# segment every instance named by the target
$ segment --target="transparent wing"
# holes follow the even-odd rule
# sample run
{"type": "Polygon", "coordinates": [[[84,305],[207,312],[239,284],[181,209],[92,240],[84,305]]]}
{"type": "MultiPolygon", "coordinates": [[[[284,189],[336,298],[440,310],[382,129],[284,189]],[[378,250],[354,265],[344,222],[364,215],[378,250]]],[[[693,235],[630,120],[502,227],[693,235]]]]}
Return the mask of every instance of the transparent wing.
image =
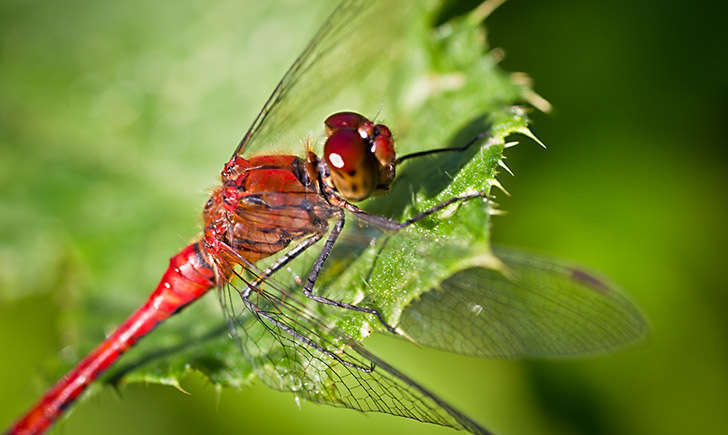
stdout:
{"type": "Polygon", "coordinates": [[[505,272],[482,268],[470,268],[460,271],[442,282],[439,287],[425,293],[403,311],[399,326],[418,343],[453,352],[482,357],[563,357],[603,352],[637,340],[646,333],[647,325],[642,315],[633,303],[611,283],[581,268],[539,258],[516,251],[499,248],[494,252],[506,266],[505,272]]]}
{"type": "Polygon", "coordinates": [[[282,78],[236,149],[234,155],[242,153],[249,155],[259,153],[264,149],[299,154],[304,150],[303,141],[311,132],[323,132],[323,120],[333,112],[349,109],[373,116],[387,98],[386,88],[391,78],[386,66],[392,64],[402,46],[403,34],[413,2],[389,2],[385,0],[345,0],[336,8],[282,78]]]}
{"type": "Polygon", "coordinates": [[[250,266],[245,271],[237,274],[243,285],[237,286],[229,285],[220,293],[222,304],[234,335],[257,376],[270,387],[282,391],[287,391],[310,401],[367,412],[381,412],[482,434],[489,432],[417,383],[368,351],[334,327],[335,320],[328,321],[308,307],[300,294],[289,292],[270,278],[260,285],[255,282],[265,273],[250,266]]]}

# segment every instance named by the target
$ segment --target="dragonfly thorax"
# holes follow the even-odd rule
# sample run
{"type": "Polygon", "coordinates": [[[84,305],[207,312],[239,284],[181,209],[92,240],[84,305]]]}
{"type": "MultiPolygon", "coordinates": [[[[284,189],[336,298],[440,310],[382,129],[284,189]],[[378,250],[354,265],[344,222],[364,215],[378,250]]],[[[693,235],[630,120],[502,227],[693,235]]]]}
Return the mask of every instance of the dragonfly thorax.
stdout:
{"type": "Polygon", "coordinates": [[[314,234],[322,234],[328,230],[328,222],[335,210],[320,193],[317,186],[309,177],[303,160],[294,155],[261,155],[247,159],[237,156],[225,165],[221,175],[222,185],[214,190],[203,211],[203,216],[205,227],[203,240],[207,249],[216,256],[225,258],[228,263],[235,264],[253,263],[283,250],[293,241],[314,234]]]}

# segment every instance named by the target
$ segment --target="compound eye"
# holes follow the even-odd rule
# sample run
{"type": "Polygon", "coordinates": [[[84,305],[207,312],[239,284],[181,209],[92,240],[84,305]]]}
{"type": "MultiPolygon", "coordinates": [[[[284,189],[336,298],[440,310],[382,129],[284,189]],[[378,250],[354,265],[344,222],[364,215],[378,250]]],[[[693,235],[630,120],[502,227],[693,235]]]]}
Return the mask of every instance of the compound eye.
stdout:
{"type": "Polygon", "coordinates": [[[351,129],[355,130],[363,123],[367,121],[366,117],[354,112],[339,112],[329,116],[324,122],[325,124],[327,137],[328,136],[337,131],[343,129],[351,129]]]}
{"type": "Polygon", "coordinates": [[[366,145],[364,141],[355,130],[339,130],[330,135],[325,144],[324,149],[324,155],[328,164],[330,169],[349,174],[356,171],[364,159],[367,152],[366,145]]]}
{"type": "Polygon", "coordinates": [[[326,141],[324,148],[324,156],[331,172],[334,185],[342,196],[353,201],[359,201],[369,196],[376,188],[379,176],[377,169],[377,163],[368,149],[368,145],[356,130],[345,129],[334,132],[326,141]]]}
{"type": "Polygon", "coordinates": [[[382,166],[386,166],[390,164],[393,164],[396,156],[395,154],[394,145],[390,130],[382,124],[374,126],[374,139],[372,142],[372,146],[371,151],[375,156],[382,166]]]}

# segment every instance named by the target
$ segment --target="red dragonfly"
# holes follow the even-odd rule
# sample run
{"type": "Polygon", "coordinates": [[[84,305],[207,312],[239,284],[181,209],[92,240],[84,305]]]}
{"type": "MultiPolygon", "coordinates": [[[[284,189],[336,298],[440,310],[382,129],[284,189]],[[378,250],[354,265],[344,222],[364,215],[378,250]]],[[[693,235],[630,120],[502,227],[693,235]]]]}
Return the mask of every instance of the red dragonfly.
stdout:
{"type": "MultiPolygon", "coordinates": [[[[257,376],[270,386],[316,402],[366,411],[377,411],[483,434],[489,431],[363,347],[359,341],[318,309],[325,306],[369,320],[358,325],[402,336],[421,344],[479,357],[560,356],[602,351],[633,340],[641,335],[645,325],[637,309],[611,285],[582,270],[507,250],[497,250],[499,268],[472,268],[449,278],[441,284],[442,291],[427,291],[397,316],[383,310],[376,302],[344,300],[322,292],[317,283],[349,214],[373,230],[359,235],[379,242],[396,233],[396,242],[408,246],[407,257],[417,256],[418,233],[405,230],[458,203],[487,202],[486,192],[478,191],[455,195],[400,221],[368,212],[353,204],[389,189],[403,163],[421,157],[470,151],[489,137],[486,131],[461,146],[423,151],[396,157],[391,129],[355,112],[339,111],[324,119],[326,137],[321,158],[309,142],[304,155],[265,153],[276,145],[280,133],[306,122],[308,113],[290,111],[292,101],[299,107],[337,96],[328,77],[348,77],[355,70],[368,68],[372,58],[387,56],[387,41],[378,36],[377,26],[406,24],[407,10],[392,10],[386,1],[346,0],[333,13],[283,77],[221,172],[221,185],[214,190],[203,211],[204,229],[202,236],[173,257],[157,288],[136,312],[42,397],[38,403],[9,429],[9,433],[40,433],[46,430],[100,374],[111,366],[126,350],[164,321],[217,286],[233,334],[257,376]],[[298,287],[273,280],[272,275],[298,260],[314,246],[322,245],[307,274],[298,287]]],[[[440,255],[456,256],[458,247],[447,240],[437,240],[440,255]]]]}

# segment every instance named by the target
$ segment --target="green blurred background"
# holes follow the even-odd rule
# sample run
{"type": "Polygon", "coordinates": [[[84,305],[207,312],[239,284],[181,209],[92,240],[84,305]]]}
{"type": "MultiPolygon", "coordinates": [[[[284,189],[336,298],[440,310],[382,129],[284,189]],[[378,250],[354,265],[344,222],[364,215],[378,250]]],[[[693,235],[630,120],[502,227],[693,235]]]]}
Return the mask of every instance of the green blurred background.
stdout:
{"type": "MultiPolygon", "coordinates": [[[[714,5],[677,2],[569,2],[510,1],[486,20],[490,44],[505,49],[504,68],[534,76],[536,90],[555,106],[551,115],[534,114],[533,130],[550,147],[546,152],[528,140],[507,152],[509,165],[518,176],[500,178],[513,197],[499,199],[509,214],[494,221],[495,242],[574,260],[606,274],[628,291],[650,319],[652,334],[642,345],[602,357],[562,362],[480,360],[402,345],[401,341],[377,337],[369,342],[374,349],[494,431],[513,434],[564,433],[720,433],[728,424],[728,283],[724,250],[727,240],[725,121],[728,117],[725,14],[714,5]]],[[[251,1],[151,3],[134,0],[126,2],[34,2],[0,1],[0,350],[0,428],[23,412],[50,381],[42,376],[59,358],[72,358],[61,345],[73,331],[59,306],[72,303],[87,289],[104,287],[123,304],[139,303],[124,293],[130,285],[153,287],[173,251],[197,233],[200,208],[237,139],[280,76],[333,3],[288,0],[269,5],[251,1]]],[[[132,385],[117,392],[109,388],[76,406],[72,417],[55,426],[55,433],[247,433],[454,433],[444,429],[387,416],[367,415],[304,403],[298,409],[292,397],[260,386],[218,392],[198,375],[185,378],[186,395],[168,387],[132,385]]]]}

